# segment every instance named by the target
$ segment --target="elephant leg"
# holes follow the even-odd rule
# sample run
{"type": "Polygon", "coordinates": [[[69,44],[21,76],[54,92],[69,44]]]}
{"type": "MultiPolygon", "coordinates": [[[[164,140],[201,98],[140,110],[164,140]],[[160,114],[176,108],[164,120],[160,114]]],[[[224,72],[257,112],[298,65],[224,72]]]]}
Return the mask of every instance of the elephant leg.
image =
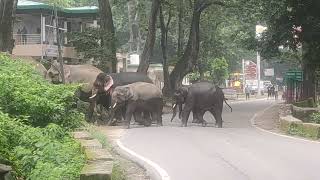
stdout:
{"type": "Polygon", "coordinates": [[[151,126],[152,122],[153,119],[149,116],[152,116],[149,114],[151,113],[147,111],[143,111],[143,113],[144,125],[147,127],[151,126]]]}
{"type": "Polygon", "coordinates": [[[125,118],[125,126],[128,130],[130,127],[130,122],[132,117],[132,113],[133,114],[135,110],[135,106],[137,106],[133,103],[129,103],[131,104],[128,104],[126,111],[125,118]]]}
{"type": "Polygon", "coordinates": [[[182,126],[187,127],[187,123],[190,113],[193,108],[192,109],[193,105],[193,99],[191,96],[189,99],[188,97],[185,105],[182,111],[182,126]]]}
{"type": "Polygon", "coordinates": [[[195,110],[196,117],[198,121],[197,122],[197,123],[201,123],[203,127],[207,126],[207,122],[205,121],[203,117],[206,111],[204,110],[197,110],[196,112],[195,110]]]}
{"type": "Polygon", "coordinates": [[[193,114],[193,118],[192,123],[199,123],[199,120],[197,116],[197,111],[196,110],[192,110],[193,114]]]}
{"type": "Polygon", "coordinates": [[[213,112],[209,111],[212,113],[216,121],[216,123],[215,124],[219,127],[217,128],[222,128],[222,110],[219,109],[221,108],[217,109],[219,108],[215,108],[211,111],[213,112]]]}

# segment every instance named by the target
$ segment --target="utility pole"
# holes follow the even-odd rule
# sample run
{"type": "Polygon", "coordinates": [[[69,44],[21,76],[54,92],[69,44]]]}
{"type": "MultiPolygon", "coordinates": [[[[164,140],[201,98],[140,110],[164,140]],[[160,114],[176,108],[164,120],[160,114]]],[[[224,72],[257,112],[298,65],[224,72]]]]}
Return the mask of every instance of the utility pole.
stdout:
{"type": "Polygon", "coordinates": [[[55,16],[56,28],[55,26],[56,32],[57,45],[58,49],[58,61],[60,64],[60,74],[62,79],[62,83],[65,84],[65,77],[63,63],[64,65],[63,61],[62,54],[61,44],[60,37],[59,27],[58,20],[57,10],[58,12],[56,5],[55,8],[55,16]]]}

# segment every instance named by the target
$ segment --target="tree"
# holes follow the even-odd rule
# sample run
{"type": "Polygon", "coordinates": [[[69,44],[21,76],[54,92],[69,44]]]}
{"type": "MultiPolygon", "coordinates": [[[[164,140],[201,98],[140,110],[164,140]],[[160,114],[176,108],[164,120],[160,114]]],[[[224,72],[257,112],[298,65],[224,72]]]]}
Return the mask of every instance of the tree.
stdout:
{"type": "Polygon", "coordinates": [[[18,0],[0,0],[0,51],[12,53],[12,50],[14,46],[13,31],[13,26],[15,18],[15,13],[17,5],[18,0]]]}
{"type": "Polygon", "coordinates": [[[168,19],[166,23],[165,24],[163,8],[166,2],[163,0],[162,0],[160,6],[159,11],[160,9],[159,17],[160,21],[161,37],[161,45],[163,57],[163,67],[164,85],[167,89],[163,89],[163,93],[165,96],[169,96],[170,95],[169,93],[171,88],[170,87],[170,83],[168,65],[168,56],[167,51],[168,39],[168,35],[169,25],[171,21],[172,15],[171,11],[169,8],[168,19]]]}
{"type": "MultiPolygon", "coordinates": [[[[208,7],[214,3],[204,0],[196,0],[193,9],[193,16],[192,18],[188,42],[183,54],[177,63],[170,75],[170,84],[172,89],[175,89],[180,86],[184,76],[192,71],[197,63],[199,50],[199,41],[200,43],[199,37],[200,35],[199,28],[201,13],[208,7]]],[[[221,5],[221,3],[215,3],[213,4],[221,5]]]]}
{"type": "MultiPolygon", "coordinates": [[[[320,48],[320,14],[317,12],[320,7],[320,2],[316,0],[303,1],[299,0],[263,0],[255,1],[252,0],[245,2],[245,6],[252,4],[260,6],[259,14],[261,22],[264,22],[268,29],[263,35],[261,43],[257,44],[263,57],[272,57],[282,55],[278,48],[281,46],[292,50],[293,52],[301,49],[302,53],[302,68],[304,72],[303,93],[304,98],[312,97],[315,98],[315,72],[318,65],[319,68],[320,48]]],[[[252,9],[247,11],[252,11],[252,9]]]]}
{"type": "MultiPolygon", "coordinates": [[[[111,53],[109,57],[112,64],[112,72],[116,72],[117,64],[116,51],[115,34],[115,30],[113,22],[113,18],[111,8],[109,1],[110,0],[98,0],[99,4],[100,16],[100,28],[110,36],[112,40],[101,39],[101,44],[107,48],[110,49],[111,53]]],[[[103,59],[101,63],[105,63],[107,61],[103,59]]],[[[105,68],[102,70],[106,70],[105,68]]]]}
{"type": "Polygon", "coordinates": [[[152,3],[151,11],[150,16],[148,28],[148,33],[144,48],[143,52],[140,58],[140,62],[137,72],[140,72],[147,73],[149,67],[150,61],[150,57],[152,56],[153,50],[154,45],[156,37],[156,27],[157,17],[159,9],[160,4],[160,0],[153,0],[152,3]]]}
{"type": "Polygon", "coordinates": [[[220,85],[224,84],[225,81],[228,76],[228,64],[225,58],[221,57],[223,58],[216,58],[209,61],[210,68],[209,72],[212,79],[215,84],[220,85]]]}

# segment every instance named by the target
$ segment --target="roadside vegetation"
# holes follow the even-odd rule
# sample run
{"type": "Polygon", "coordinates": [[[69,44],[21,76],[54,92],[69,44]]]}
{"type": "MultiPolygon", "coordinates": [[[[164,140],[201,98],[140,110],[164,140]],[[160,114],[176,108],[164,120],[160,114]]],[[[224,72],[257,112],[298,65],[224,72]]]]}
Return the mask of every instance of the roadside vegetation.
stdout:
{"type": "Polygon", "coordinates": [[[20,61],[10,59],[7,55],[0,54],[0,163],[11,165],[14,169],[16,177],[20,179],[35,179],[39,180],[56,179],[78,179],[82,168],[85,162],[85,156],[80,147],[80,144],[73,139],[69,133],[72,129],[81,126],[85,116],[76,110],[74,104],[75,100],[74,92],[78,86],[72,85],[53,85],[46,81],[34,71],[33,67],[20,61]]]}

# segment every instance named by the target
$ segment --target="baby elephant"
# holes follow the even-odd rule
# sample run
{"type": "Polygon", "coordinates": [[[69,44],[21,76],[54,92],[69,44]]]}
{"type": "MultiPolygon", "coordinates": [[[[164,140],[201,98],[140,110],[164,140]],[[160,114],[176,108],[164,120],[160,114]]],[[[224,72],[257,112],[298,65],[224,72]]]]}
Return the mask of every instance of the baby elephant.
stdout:
{"type": "MultiPolygon", "coordinates": [[[[122,106],[126,106],[125,120],[127,128],[130,128],[130,121],[134,112],[143,112],[143,114],[151,114],[151,121],[153,120],[157,122],[158,125],[162,126],[162,120],[163,100],[162,93],[160,89],[153,84],[149,83],[141,82],[137,82],[128,85],[116,87],[112,93],[112,111],[114,111],[118,108],[122,106]]],[[[145,122],[145,125],[151,125],[151,122],[145,122]]],[[[146,121],[150,121],[150,119],[145,117],[146,121]]]]}

